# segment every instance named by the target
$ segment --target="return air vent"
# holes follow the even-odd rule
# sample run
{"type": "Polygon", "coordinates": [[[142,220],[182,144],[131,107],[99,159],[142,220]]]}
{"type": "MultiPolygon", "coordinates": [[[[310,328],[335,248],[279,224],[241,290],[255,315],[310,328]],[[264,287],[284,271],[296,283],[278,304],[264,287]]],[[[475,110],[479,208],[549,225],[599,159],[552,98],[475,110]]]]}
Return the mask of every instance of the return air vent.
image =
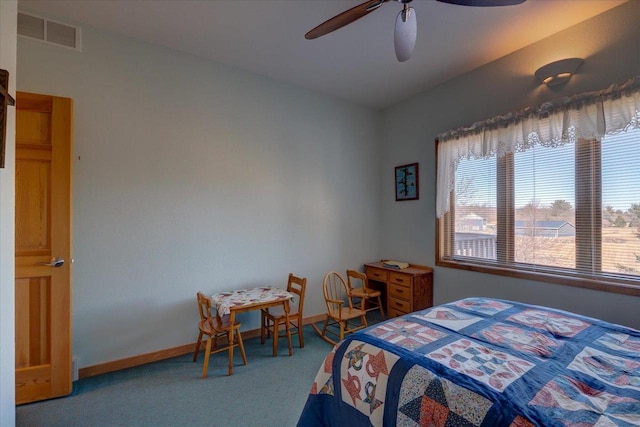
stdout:
{"type": "Polygon", "coordinates": [[[74,50],[81,51],[80,36],[81,28],[22,12],[19,12],[17,30],[19,36],[53,45],[69,48],[74,50]]]}

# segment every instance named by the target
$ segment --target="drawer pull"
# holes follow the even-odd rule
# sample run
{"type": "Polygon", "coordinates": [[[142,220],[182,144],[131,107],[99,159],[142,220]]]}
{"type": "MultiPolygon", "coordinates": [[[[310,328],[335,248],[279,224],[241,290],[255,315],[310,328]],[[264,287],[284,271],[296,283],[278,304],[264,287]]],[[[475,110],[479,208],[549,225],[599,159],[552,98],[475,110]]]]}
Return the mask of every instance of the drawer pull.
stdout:
{"type": "Polygon", "coordinates": [[[411,277],[404,274],[393,272],[391,272],[389,277],[390,281],[396,284],[398,284],[406,286],[410,286],[412,279],[411,277]]]}

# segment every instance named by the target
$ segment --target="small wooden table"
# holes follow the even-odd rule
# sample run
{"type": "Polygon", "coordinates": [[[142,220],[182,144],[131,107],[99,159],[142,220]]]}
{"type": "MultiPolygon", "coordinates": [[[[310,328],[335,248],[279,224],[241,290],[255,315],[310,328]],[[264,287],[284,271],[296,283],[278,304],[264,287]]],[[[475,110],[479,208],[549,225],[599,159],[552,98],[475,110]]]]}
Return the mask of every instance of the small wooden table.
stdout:
{"type": "MultiPolygon", "coordinates": [[[[281,288],[271,287],[257,287],[255,288],[242,289],[231,291],[218,293],[211,296],[212,305],[221,316],[230,315],[229,321],[232,326],[235,322],[235,317],[237,313],[266,308],[275,306],[282,305],[285,313],[285,326],[288,343],[289,355],[292,356],[292,347],[291,336],[289,328],[289,301],[294,298],[293,294],[281,288]]],[[[229,367],[229,373],[231,376],[233,369],[233,347],[234,335],[230,334],[229,341],[230,348],[229,367]]],[[[274,346],[274,355],[277,354],[276,344],[276,340],[273,340],[274,346]]]]}

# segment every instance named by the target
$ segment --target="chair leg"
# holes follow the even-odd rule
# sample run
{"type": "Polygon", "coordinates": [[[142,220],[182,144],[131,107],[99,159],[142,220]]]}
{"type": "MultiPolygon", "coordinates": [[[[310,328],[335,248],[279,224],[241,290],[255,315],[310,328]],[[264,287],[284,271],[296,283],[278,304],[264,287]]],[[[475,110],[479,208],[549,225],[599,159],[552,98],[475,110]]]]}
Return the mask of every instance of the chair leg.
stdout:
{"type": "Polygon", "coordinates": [[[293,355],[292,343],[291,336],[291,322],[285,319],[285,332],[287,339],[288,346],[289,356],[293,355]]]}
{"type": "Polygon", "coordinates": [[[263,312],[261,310],[261,344],[263,345],[265,342],[265,330],[267,327],[268,320],[263,312]]]}
{"type": "Polygon", "coordinates": [[[241,334],[239,330],[240,329],[236,329],[236,334],[237,340],[244,365],[247,365],[247,360],[241,334]]]}
{"type": "Polygon", "coordinates": [[[342,341],[344,337],[345,325],[347,321],[341,321],[339,322],[340,330],[340,341],[342,341]]]}
{"type": "Polygon", "coordinates": [[[381,301],[381,297],[379,296],[377,297],[378,301],[379,307],[381,314],[383,320],[385,317],[385,316],[382,303],[381,301]]]}
{"type": "Polygon", "coordinates": [[[233,371],[233,353],[234,345],[230,343],[232,343],[232,338],[233,330],[229,332],[227,332],[228,354],[228,376],[232,375],[233,371]]]}
{"type": "Polygon", "coordinates": [[[277,356],[278,346],[279,328],[279,324],[280,324],[278,319],[275,319],[273,323],[273,335],[272,333],[273,339],[273,347],[272,352],[274,357],[277,356]]]}
{"type": "Polygon", "coordinates": [[[299,342],[300,348],[304,348],[304,343],[302,326],[302,319],[300,315],[297,320],[297,327],[299,338],[299,342]]]}
{"type": "Polygon", "coordinates": [[[326,332],[328,325],[329,321],[329,317],[327,316],[325,320],[324,325],[322,331],[322,336],[326,336],[326,332]]]}
{"type": "Polygon", "coordinates": [[[212,336],[208,336],[207,338],[207,342],[205,348],[205,355],[203,367],[202,376],[203,379],[207,377],[208,366],[209,362],[211,347],[212,336]]]}
{"type": "Polygon", "coordinates": [[[266,318],[266,339],[270,339],[271,338],[273,323],[270,318],[266,318]]]}
{"type": "Polygon", "coordinates": [[[199,352],[202,338],[203,333],[200,330],[198,337],[195,347],[193,358],[193,362],[195,362],[197,361],[197,357],[199,352]]]}

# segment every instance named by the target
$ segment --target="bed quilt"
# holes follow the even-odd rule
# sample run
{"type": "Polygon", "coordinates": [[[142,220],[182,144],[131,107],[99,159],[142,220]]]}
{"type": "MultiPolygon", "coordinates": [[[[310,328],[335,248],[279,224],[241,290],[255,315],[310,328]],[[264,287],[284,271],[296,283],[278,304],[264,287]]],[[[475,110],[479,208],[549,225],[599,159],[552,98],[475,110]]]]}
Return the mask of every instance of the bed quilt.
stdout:
{"type": "Polygon", "coordinates": [[[640,426],[640,331],[563,311],[509,301],[484,298],[468,298],[385,321],[351,335],[334,347],[318,371],[297,426],[523,426],[640,426]]]}

